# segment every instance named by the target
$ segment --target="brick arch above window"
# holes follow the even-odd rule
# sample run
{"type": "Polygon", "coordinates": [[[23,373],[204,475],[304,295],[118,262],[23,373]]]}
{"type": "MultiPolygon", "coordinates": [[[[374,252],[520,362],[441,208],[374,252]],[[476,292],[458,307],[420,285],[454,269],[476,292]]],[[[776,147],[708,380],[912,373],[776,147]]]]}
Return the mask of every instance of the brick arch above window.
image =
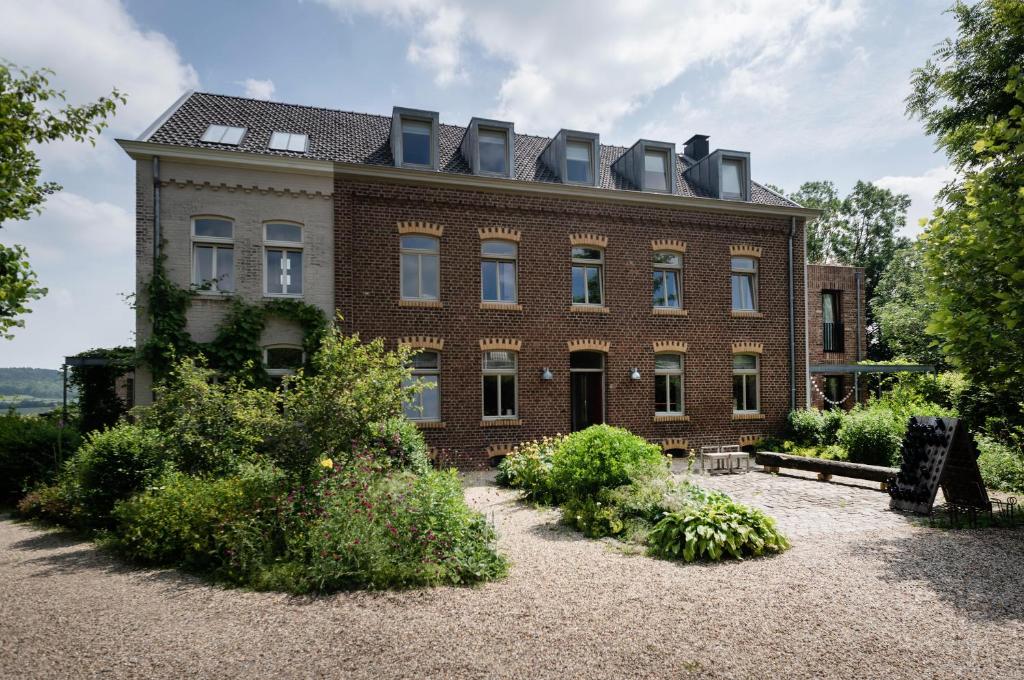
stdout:
{"type": "Polygon", "coordinates": [[[653,341],[653,348],[655,353],[664,353],[668,352],[681,353],[687,353],[688,349],[688,343],[680,341],[653,341]]]}
{"type": "Polygon", "coordinates": [[[762,258],[762,248],[758,246],[739,244],[741,245],[730,245],[730,256],[742,256],[758,258],[762,258]]]}
{"type": "Polygon", "coordinates": [[[438,224],[422,221],[398,221],[397,226],[399,235],[414,234],[427,235],[439,238],[443,235],[444,227],[438,224]]]}
{"type": "Polygon", "coordinates": [[[581,351],[596,351],[606,353],[610,352],[610,342],[594,339],[580,339],[568,341],[567,345],[569,353],[581,351]]]}
{"type": "Polygon", "coordinates": [[[486,454],[489,459],[507,456],[519,445],[510,443],[500,443],[498,444],[492,444],[487,447],[486,454]]]}
{"type": "Polygon", "coordinates": [[[656,239],[651,241],[652,251],[669,251],[684,254],[687,252],[687,244],[683,241],[675,239],[656,239]]]}
{"type": "Polygon", "coordinates": [[[477,229],[480,240],[501,240],[512,241],[517,243],[521,241],[521,234],[519,230],[503,227],[490,227],[477,229]]]}
{"type": "Polygon", "coordinates": [[[511,351],[520,352],[523,341],[517,339],[499,338],[483,338],[479,340],[480,351],[511,351]]]}
{"type": "Polygon", "coordinates": [[[418,349],[428,349],[438,351],[443,351],[445,340],[442,338],[430,336],[405,336],[398,339],[398,345],[418,349]]]}
{"type": "Polygon", "coordinates": [[[687,439],[678,437],[672,437],[661,440],[661,447],[663,451],[672,450],[688,450],[689,446],[687,439]]]}
{"type": "Polygon", "coordinates": [[[757,434],[750,434],[748,435],[743,435],[739,437],[738,443],[741,447],[744,446],[749,446],[754,444],[764,438],[763,435],[757,434]]]}
{"type": "Polygon", "coordinates": [[[600,235],[592,233],[577,233],[570,235],[570,244],[573,246],[591,246],[601,248],[607,248],[608,242],[608,237],[604,235],[600,235]]]}
{"type": "Polygon", "coordinates": [[[746,341],[732,342],[732,354],[763,354],[763,343],[746,341]]]}

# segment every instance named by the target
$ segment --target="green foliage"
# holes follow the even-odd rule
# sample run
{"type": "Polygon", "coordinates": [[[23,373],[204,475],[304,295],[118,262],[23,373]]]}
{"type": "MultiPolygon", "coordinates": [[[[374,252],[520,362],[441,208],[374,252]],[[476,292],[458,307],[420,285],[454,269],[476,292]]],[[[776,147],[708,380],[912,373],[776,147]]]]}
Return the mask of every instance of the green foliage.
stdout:
{"type": "Polygon", "coordinates": [[[899,464],[901,443],[906,429],[906,421],[900,420],[889,411],[880,408],[866,409],[858,407],[848,413],[837,435],[838,443],[847,451],[850,462],[884,466],[895,466],[899,464]]]}
{"type": "MultiPolygon", "coordinates": [[[[61,371],[52,369],[17,367],[0,368],[0,395],[22,395],[51,400],[62,400],[63,379],[61,371]]],[[[69,399],[73,399],[76,393],[69,388],[69,399]]]]}
{"type": "Polygon", "coordinates": [[[61,443],[61,424],[57,419],[34,416],[21,416],[11,413],[0,414],[0,503],[13,503],[28,489],[36,485],[52,481],[60,463],[61,447],[65,457],[71,456],[81,440],[78,430],[70,426],[64,429],[61,443]]]}
{"type": "Polygon", "coordinates": [[[567,436],[556,449],[552,458],[550,482],[553,494],[557,500],[595,496],[600,490],[614,488],[627,483],[636,478],[657,474],[667,475],[667,465],[660,448],[624,429],[603,425],[595,425],[567,436]]]}
{"type": "Polygon", "coordinates": [[[976,439],[980,455],[978,461],[982,477],[987,488],[1013,493],[1024,493],[1024,453],[1019,448],[1014,449],[1001,443],[990,437],[979,435],[976,439]]]}
{"type": "Polygon", "coordinates": [[[425,474],[431,467],[427,445],[422,433],[415,423],[401,415],[373,425],[373,435],[363,446],[364,450],[370,452],[376,459],[388,461],[392,467],[411,471],[417,474],[425,474]]]}
{"type": "Polygon", "coordinates": [[[935,304],[926,294],[926,280],[922,260],[922,251],[919,241],[896,251],[882,274],[870,303],[873,315],[878,324],[879,337],[892,356],[905,362],[931,364],[941,368],[945,365],[945,360],[936,337],[928,332],[927,327],[931,316],[935,310],[935,304]]]}
{"type": "Polygon", "coordinates": [[[282,544],[276,498],[283,487],[283,476],[273,468],[243,465],[237,474],[221,478],[195,477],[178,472],[170,472],[144,492],[118,504],[114,513],[118,527],[111,545],[126,558],[143,564],[176,566],[192,571],[209,573],[216,578],[240,584],[259,578],[282,544]]]}
{"type": "Polygon", "coordinates": [[[822,215],[808,224],[806,236],[806,261],[810,263],[822,263],[827,261],[831,254],[831,243],[843,227],[840,215],[842,203],[834,184],[830,181],[813,181],[802,184],[797,191],[787,197],[806,207],[821,210],[822,215]]]}
{"type": "Polygon", "coordinates": [[[553,504],[555,495],[551,486],[551,475],[552,459],[555,451],[565,440],[564,435],[555,437],[547,437],[520,445],[501,461],[498,467],[497,481],[499,485],[522,490],[526,498],[534,502],[549,504],[553,504]]]}
{"type": "Polygon", "coordinates": [[[79,516],[63,488],[57,484],[41,485],[27,493],[17,502],[17,513],[22,517],[70,526],[74,525],[79,516]]]}
{"type": "Polygon", "coordinates": [[[648,549],[652,555],[689,562],[701,559],[719,560],[725,557],[740,559],[785,551],[790,546],[789,542],[777,529],[773,520],[759,511],[729,500],[717,500],[668,514],[660,520],[648,536],[648,549]]]}
{"type": "Polygon", "coordinates": [[[571,498],[562,505],[562,517],[564,522],[572,526],[586,536],[592,538],[620,535],[626,526],[617,506],[600,501],[593,497],[585,498],[571,498]]]}
{"type": "Polygon", "coordinates": [[[116,393],[116,383],[118,378],[135,369],[135,348],[123,346],[108,349],[94,349],[79,353],[74,357],[86,359],[104,359],[109,363],[104,366],[71,366],[69,372],[69,383],[79,392],[79,426],[83,433],[112,426],[127,412],[127,404],[116,393]]]}
{"type": "MultiPolygon", "coordinates": [[[[54,181],[40,182],[42,170],[37,153],[38,145],[66,139],[95,143],[95,138],[106,126],[108,117],[114,113],[118,104],[127,101],[116,89],[108,96],[82,106],[60,105],[65,99],[64,92],[49,87],[50,70],[27,71],[0,60],[0,193],[0,227],[12,220],[25,220],[38,213],[47,196],[60,190],[61,186],[54,181]]],[[[36,276],[29,266],[25,249],[19,245],[9,246],[0,244],[0,337],[11,338],[13,328],[23,327],[24,322],[16,317],[28,312],[26,303],[41,297],[48,291],[38,286],[36,276]]]]}
{"type": "Polygon", "coordinates": [[[825,426],[825,414],[816,408],[791,410],[788,415],[788,431],[793,440],[799,444],[806,445],[816,445],[823,444],[823,433],[825,426]]]}

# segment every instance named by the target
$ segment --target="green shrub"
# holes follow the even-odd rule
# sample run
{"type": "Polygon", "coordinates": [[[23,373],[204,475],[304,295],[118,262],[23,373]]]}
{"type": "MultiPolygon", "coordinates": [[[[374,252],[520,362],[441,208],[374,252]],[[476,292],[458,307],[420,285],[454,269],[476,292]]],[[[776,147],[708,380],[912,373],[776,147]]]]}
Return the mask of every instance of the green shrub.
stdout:
{"type": "Polygon", "coordinates": [[[741,558],[781,552],[789,547],[789,542],[776,528],[773,520],[759,511],[729,500],[716,499],[706,503],[692,506],[680,511],[670,513],[660,520],[647,537],[649,551],[652,555],[689,562],[701,559],[719,560],[725,557],[741,558]]]}
{"type": "Polygon", "coordinates": [[[830,447],[838,444],[838,432],[841,428],[847,414],[843,409],[836,408],[824,411],[822,418],[822,425],[820,433],[819,442],[822,446],[830,447]]]}
{"type": "Polygon", "coordinates": [[[425,439],[416,424],[401,415],[375,425],[373,438],[364,445],[377,457],[390,462],[393,466],[420,474],[427,472],[431,467],[425,439]]]}
{"type": "Polygon", "coordinates": [[[75,509],[67,498],[63,488],[55,484],[39,486],[26,494],[17,504],[17,510],[19,515],[26,518],[37,519],[64,525],[74,525],[76,518],[75,509]]]}
{"type": "Polygon", "coordinates": [[[599,538],[607,536],[616,536],[625,530],[625,524],[617,506],[612,504],[600,501],[592,497],[569,499],[562,507],[562,520],[590,538],[599,538]]]}
{"type": "MultiPolygon", "coordinates": [[[[21,416],[11,412],[0,414],[0,504],[14,503],[26,491],[36,485],[52,481],[58,469],[59,441],[61,434],[59,419],[36,416],[21,416]]],[[[65,427],[63,433],[63,455],[65,459],[72,455],[80,443],[80,437],[75,427],[65,427]]]]}
{"type": "Polygon", "coordinates": [[[817,445],[822,443],[822,437],[825,421],[823,413],[817,409],[811,408],[790,411],[788,415],[788,430],[791,437],[796,443],[804,445],[817,445]]]}
{"type": "Polygon", "coordinates": [[[554,503],[550,477],[554,452],[566,438],[558,435],[558,437],[544,437],[543,439],[521,444],[502,460],[498,467],[496,480],[499,485],[522,490],[525,498],[535,502],[549,504],[554,503]]]}
{"type": "Polygon", "coordinates": [[[114,514],[117,521],[117,531],[111,545],[126,558],[143,564],[177,566],[191,571],[206,572],[229,582],[246,583],[259,577],[266,565],[272,564],[275,548],[281,548],[276,498],[282,487],[283,476],[274,467],[243,465],[237,475],[221,478],[194,477],[178,472],[168,473],[147,491],[117,505],[114,514]]]}
{"type": "Polygon", "coordinates": [[[1024,493],[1024,454],[1019,450],[1015,450],[987,436],[979,435],[976,439],[980,455],[978,462],[985,485],[991,489],[1014,493],[1024,493]]]}
{"type": "Polygon", "coordinates": [[[850,462],[884,466],[899,465],[900,449],[906,425],[889,412],[880,408],[863,409],[856,408],[847,414],[837,436],[839,443],[846,451],[850,462]]]}
{"type": "Polygon", "coordinates": [[[659,447],[624,429],[603,425],[596,425],[567,436],[553,453],[550,483],[555,500],[592,497],[603,489],[611,489],[628,483],[631,479],[654,475],[667,476],[668,472],[666,461],[659,447]]]}
{"type": "Polygon", "coordinates": [[[78,523],[86,527],[107,527],[110,523],[111,513],[116,502],[130,497],[160,476],[166,463],[162,437],[156,430],[122,422],[113,428],[93,432],[61,471],[58,484],[78,523]]]}

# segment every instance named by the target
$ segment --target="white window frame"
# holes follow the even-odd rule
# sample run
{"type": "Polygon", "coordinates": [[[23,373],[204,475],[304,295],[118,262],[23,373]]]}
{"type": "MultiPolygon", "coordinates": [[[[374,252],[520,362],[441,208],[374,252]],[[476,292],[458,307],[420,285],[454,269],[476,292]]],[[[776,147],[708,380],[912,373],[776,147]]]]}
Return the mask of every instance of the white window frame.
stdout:
{"type": "Polygon", "coordinates": [[[571,255],[570,290],[570,294],[571,304],[578,307],[582,306],[591,307],[604,307],[606,299],[604,281],[604,273],[605,253],[603,248],[597,246],[585,245],[572,246],[571,255]],[[585,295],[585,302],[576,302],[573,297],[572,286],[572,269],[578,266],[589,268],[596,268],[599,274],[600,302],[591,302],[589,287],[585,285],[584,289],[585,295]],[[578,257],[572,252],[577,248],[585,248],[595,250],[600,254],[598,259],[594,259],[578,257]]]}
{"type": "Polygon", "coordinates": [[[304,279],[307,265],[304,255],[304,244],[305,230],[303,224],[289,220],[268,220],[263,223],[263,292],[265,297],[300,299],[304,297],[305,285],[304,279]],[[289,253],[298,253],[302,259],[302,277],[300,284],[302,292],[298,293],[285,292],[279,293],[271,293],[269,289],[270,275],[268,261],[268,255],[270,251],[281,251],[289,253]],[[299,242],[291,241],[278,241],[270,240],[267,235],[267,227],[272,224],[285,224],[298,227],[300,231],[300,238],[299,242]]]}
{"type": "Polygon", "coordinates": [[[247,128],[243,127],[218,124],[210,124],[201,137],[200,141],[206,143],[210,143],[234,146],[239,146],[244,139],[247,132],[247,128]],[[240,131],[237,142],[223,141],[231,131],[240,131]]]}
{"type": "Polygon", "coordinates": [[[755,312],[759,310],[759,258],[747,255],[738,255],[730,257],[730,304],[732,311],[741,312],[755,312]],[[734,306],[735,303],[734,276],[745,276],[751,279],[752,308],[738,308],[734,306]],[[738,267],[737,263],[737,259],[749,259],[753,265],[749,268],[738,267]]]}
{"type": "Polygon", "coordinates": [[[503,239],[486,239],[481,242],[481,253],[480,257],[481,267],[481,302],[511,304],[518,303],[518,285],[519,281],[518,268],[518,250],[519,244],[514,241],[503,239]],[[500,265],[496,270],[497,280],[496,285],[499,295],[497,299],[487,299],[484,294],[484,279],[483,266],[485,262],[494,262],[499,265],[503,263],[512,263],[515,275],[511,300],[501,299],[501,286],[500,265]],[[498,243],[509,244],[515,248],[515,255],[484,254],[484,249],[488,243],[498,243]]]}
{"type": "Polygon", "coordinates": [[[304,349],[298,345],[278,344],[263,347],[262,354],[262,359],[263,367],[266,373],[273,378],[295,375],[298,369],[279,368],[273,369],[267,367],[269,362],[268,357],[269,351],[275,349],[280,349],[301,350],[302,356],[300,367],[306,363],[306,355],[304,349]]]}
{"type": "Polygon", "coordinates": [[[192,286],[198,289],[196,292],[202,295],[225,296],[234,294],[237,289],[236,264],[234,258],[234,233],[235,221],[231,218],[220,215],[192,215],[190,219],[191,249],[190,265],[192,286]],[[232,276],[235,280],[235,290],[221,291],[218,286],[217,253],[219,249],[232,250],[232,276]],[[205,283],[197,280],[196,253],[197,246],[214,248],[212,267],[213,278],[211,287],[206,288],[199,288],[205,283]],[[226,221],[231,224],[232,237],[196,236],[196,221],[205,219],[226,221]]]}
{"type": "Polygon", "coordinates": [[[411,301],[436,301],[440,300],[441,281],[440,239],[435,235],[411,233],[400,235],[399,261],[400,267],[399,277],[400,299],[411,301]],[[423,295],[423,270],[422,263],[424,255],[437,258],[437,280],[436,284],[437,296],[423,295]],[[405,255],[417,255],[417,280],[418,296],[407,296],[403,288],[405,265],[405,255]],[[416,248],[407,248],[404,244],[406,237],[429,238],[436,244],[436,250],[431,250],[416,248]]]}
{"type": "Polygon", "coordinates": [[[304,133],[296,133],[276,130],[272,132],[268,148],[272,150],[299,153],[305,153],[308,149],[309,137],[304,133]],[[284,136],[284,146],[274,146],[274,140],[280,136],[284,136]],[[301,148],[292,148],[293,142],[301,137],[301,148]]]}
{"type": "MultiPolygon", "coordinates": [[[[413,408],[420,413],[419,417],[406,415],[407,419],[417,422],[441,422],[441,360],[441,352],[436,350],[429,350],[423,349],[418,354],[434,354],[437,358],[436,368],[421,368],[411,367],[411,376],[408,383],[404,386],[408,387],[424,376],[436,376],[436,382],[434,388],[437,393],[438,412],[436,417],[430,417],[423,415],[422,390],[413,395],[411,399],[413,408]]],[[[406,403],[403,403],[403,412],[405,412],[406,403]]]]}
{"type": "Polygon", "coordinates": [[[589,186],[594,184],[597,173],[597,166],[594,156],[594,149],[595,145],[593,141],[589,139],[567,137],[565,143],[565,160],[566,164],[565,171],[566,176],[565,183],[572,184],[589,186]],[[581,146],[586,148],[588,159],[588,177],[584,180],[572,180],[568,179],[569,149],[574,146],[581,146]]]}
{"type": "Polygon", "coordinates": [[[676,251],[656,251],[652,256],[652,301],[653,307],[660,309],[681,309],[683,305],[683,259],[681,254],[676,251]],[[660,273],[666,276],[670,274],[674,274],[676,279],[677,299],[677,304],[673,305],[667,304],[668,296],[667,287],[663,287],[663,298],[662,302],[657,302],[653,300],[653,275],[660,273]],[[676,258],[676,264],[658,263],[655,258],[660,255],[668,255],[676,258]]]}
{"type": "Polygon", "coordinates": [[[518,362],[519,353],[511,350],[490,350],[506,352],[513,357],[514,363],[513,368],[487,368],[487,356],[490,351],[484,351],[481,356],[482,373],[481,378],[481,412],[483,420],[514,420],[519,417],[518,372],[519,360],[518,362]],[[503,414],[504,409],[501,400],[501,377],[499,377],[497,395],[498,415],[486,415],[486,376],[511,376],[513,381],[515,405],[512,414],[503,414]]]}
{"type": "MultiPolygon", "coordinates": [[[[742,376],[744,383],[743,395],[746,402],[746,382],[752,378],[755,382],[755,390],[754,390],[756,402],[753,409],[749,408],[740,408],[734,403],[733,413],[737,415],[760,414],[760,371],[761,357],[757,354],[749,354],[739,353],[733,355],[733,359],[732,374],[734,378],[733,384],[736,376],[742,376]],[[736,368],[735,363],[735,359],[740,356],[749,356],[754,358],[755,362],[754,368],[736,368]]],[[[734,384],[730,385],[734,391],[734,384]]],[[[749,404],[744,403],[745,406],[749,407],[749,404]]]]}
{"type": "Polygon", "coordinates": [[[672,178],[670,174],[672,166],[670,150],[662,148],[653,148],[644,147],[643,154],[643,190],[662,193],[671,193],[673,185],[672,178]],[[650,154],[661,158],[663,162],[663,172],[665,188],[653,188],[647,185],[647,158],[650,154]]]}
{"type": "Polygon", "coordinates": [[[508,129],[483,125],[479,125],[477,131],[477,156],[479,167],[479,175],[499,177],[509,177],[512,164],[512,160],[510,156],[510,133],[508,129]],[[481,150],[482,146],[482,139],[485,133],[499,135],[504,138],[504,167],[502,171],[485,170],[483,166],[481,150]]]}
{"type": "Polygon", "coordinates": [[[724,178],[724,168],[726,164],[736,164],[738,168],[739,193],[730,192],[726,192],[723,187],[720,192],[722,199],[729,200],[746,200],[747,173],[746,169],[747,165],[745,158],[737,157],[723,156],[721,160],[720,177],[720,183],[724,178]]]}
{"type": "MultiPolygon", "coordinates": [[[[655,410],[655,415],[662,416],[680,416],[685,414],[685,367],[686,363],[684,354],[676,352],[660,352],[655,355],[655,390],[658,390],[657,384],[659,375],[667,377],[675,376],[679,376],[679,411],[668,410],[662,411],[655,410]],[[671,356],[679,358],[679,368],[666,369],[657,367],[657,358],[660,356],[671,356]]],[[[671,402],[671,380],[665,380],[665,403],[670,406],[671,402]]]]}

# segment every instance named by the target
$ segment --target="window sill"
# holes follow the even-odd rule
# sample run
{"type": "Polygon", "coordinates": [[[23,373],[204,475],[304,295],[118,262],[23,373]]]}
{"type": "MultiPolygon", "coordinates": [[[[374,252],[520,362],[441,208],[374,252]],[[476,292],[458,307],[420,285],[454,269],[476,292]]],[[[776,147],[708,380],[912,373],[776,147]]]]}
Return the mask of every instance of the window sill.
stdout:
{"type": "Polygon", "coordinates": [[[608,307],[599,305],[588,305],[574,304],[570,306],[570,312],[597,313],[602,314],[606,314],[610,313],[610,309],[608,307]]]}
{"type": "Polygon", "coordinates": [[[398,305],[399,307],[412,308],[426,308],[439,309],[443,308],[443,303],[438,300],[412,300],[400,299],[398,305]]]}
{"type": "Polygon", "coordinates": [[[513,427],[522,425],[521,419],[517,418],[498,418],[494,419],[485,419],[480,421],[480,427],[513,427]]]}
{"type": "Polygon", "coordinates": [[[196,290],[195,295],[200,299],[214,300],[219,299],[229,299],[235,296],[235,292],[224,292],[205,290],[196,290]]]}
{"type": "Polygon", "coordinates": [[[418,429],[442,429],[446,428],[446,423],[442,421],[418,420],[411,421],[415,424],[418,429]]]}
{"type": "Polygon", "coordinates": [[[676,422],[690,422],[690,415],[672,414],[665,414],[663,415],[655,415],[653,420],[655,423],[676,422]]]}
{"type": "Polygon", "coordinates": [[[764,318],[764,314],[762,312],[751,310],[732,310],[730,315],[734,318],[764,318]]]}
{"type": "Polygon", "coordinates": [[[296,299],[300,300],[304,298],[304,295],[300,294],[268,294],[264,293],[262,297],[266,300],[283,299],[296,299]]]}
{"type": "Polygon", "coordinates": [[[486,301],[481,301],[479,305],[480,310],[516,311],[521,312],[523,308],[521,304],[517,303],[486,301]]]}
{"type": "Polygon", "coordinates": [[[652,310],[652,315],[657,316],[665,316],[684,317],[688,316],[688,310],[679,308],[655,307],[652,310]]]}
{"type": "Polygon", "coordinates": [[[741,421],[760,420],[764,420],[765,418],[764,414],[760,413],[733,413],[732,418],[733,421],[741,421]]]}

